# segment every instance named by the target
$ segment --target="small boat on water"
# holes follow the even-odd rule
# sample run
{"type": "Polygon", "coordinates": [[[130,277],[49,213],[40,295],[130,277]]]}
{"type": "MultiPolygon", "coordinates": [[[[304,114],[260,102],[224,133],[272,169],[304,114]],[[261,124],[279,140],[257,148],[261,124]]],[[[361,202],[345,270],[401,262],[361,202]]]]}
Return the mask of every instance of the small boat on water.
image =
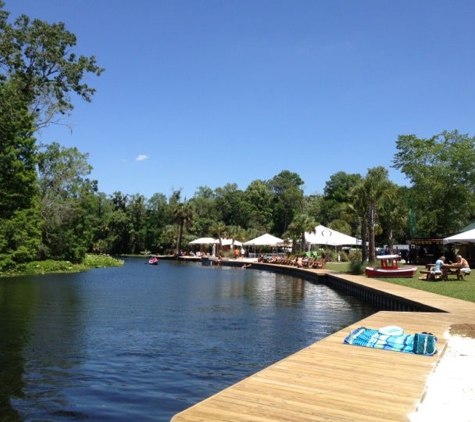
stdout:
{"type": "Polygon", "coordinates": [[[158,258],[155,256],[151,256],[149,259],[148,264],[151,265],[158,265],[158,258]]]}
{"type": "Polygon", "coordinates": [[[418,269],[416,266],[400,267],[399,265],[400,255],[379,255],[375,258],[377,258],[379,262],[379,266],[370,266],[366,267],[365,272],[368,277],[379,277],[383,278],[396,277],[408,277],[412,278],[416,273],[418,269]]]}

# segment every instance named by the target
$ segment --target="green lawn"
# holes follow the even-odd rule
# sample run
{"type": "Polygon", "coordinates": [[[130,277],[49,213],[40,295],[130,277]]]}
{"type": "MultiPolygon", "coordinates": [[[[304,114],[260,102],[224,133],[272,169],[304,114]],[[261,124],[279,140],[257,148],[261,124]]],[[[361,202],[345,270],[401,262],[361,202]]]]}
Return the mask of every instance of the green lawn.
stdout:
{"type": "MultiPolygon", "coordinates": [[[[465,277],[465,281],[460,281],[451,279],[448,281],[440,281],[436,282],[432,281],[419,280],[420,273],[418,273],[412,278],[381,278],[380,280],[400,285],[411,287],[422,290],[468,301],[475,302],[475,272],[465,277]]],[[[349,263],[335,263],[329,262],[326,267],[329,269],[344,273],[348,273],[349,263]]],[[[419,266],[420,271],[426,268],[423,266],[419,266]]]]}

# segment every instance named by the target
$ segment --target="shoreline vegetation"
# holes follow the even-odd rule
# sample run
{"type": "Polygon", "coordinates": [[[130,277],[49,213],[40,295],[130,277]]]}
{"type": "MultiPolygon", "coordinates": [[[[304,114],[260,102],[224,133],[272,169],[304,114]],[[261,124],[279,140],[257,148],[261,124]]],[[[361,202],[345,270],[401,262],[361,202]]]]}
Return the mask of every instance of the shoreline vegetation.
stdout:
{"type": "Polygon", "coordinates": [[[0,269],[0,278],[30,275],[40,275],[58,273],[76,273],[96,268],[115,267],[124,266],[124,261],[120,259],[114,258],[108,255],[100,255],[88,254],[82,263],[78,264],[74,264],[69,261],[58,261],[52,260],[38,261],[34,261],[17,265],[14,269],[4,271],[0,269]]]}

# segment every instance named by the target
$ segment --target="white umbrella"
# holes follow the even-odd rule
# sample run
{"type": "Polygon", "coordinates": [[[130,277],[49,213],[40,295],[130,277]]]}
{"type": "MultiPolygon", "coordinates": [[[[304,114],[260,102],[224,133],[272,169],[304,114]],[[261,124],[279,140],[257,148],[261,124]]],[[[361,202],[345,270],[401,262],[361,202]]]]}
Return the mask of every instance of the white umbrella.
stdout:
{"type": "MultiPolygon", "coordinates": [[[[228,246],[233,245],[238,246],[242,246],[242,242],[236,240],[224,238],[222,238],[221,241],[221,245],[224,246],[228,246]]],[[[219,239],[218,239],[214,242],[217,244],[219,244],[219,239]]]]}
{"type": "Polygon", "coordinates": [[[276,237],[267,233],[263,235],[251,240],[247,241],[242,244],[245,246],[265,246],[263,245],[273,246],[282,245],[284,242],[284,240],[276,237]]]}
{"type": "Polygon", "coordinates": [[[217,242],[216,239],[207,237],[202,237],[204,238],[198,238],[188,243],[190,244],[213,244],[217,242]]]}
{"type": "Polygon", "coordinates": [[[457,234],[443,239],[443,243],[445,244],[456,243],[475,243],[475,229],[473,229],[465,232],[459,233],[457,234]]]}

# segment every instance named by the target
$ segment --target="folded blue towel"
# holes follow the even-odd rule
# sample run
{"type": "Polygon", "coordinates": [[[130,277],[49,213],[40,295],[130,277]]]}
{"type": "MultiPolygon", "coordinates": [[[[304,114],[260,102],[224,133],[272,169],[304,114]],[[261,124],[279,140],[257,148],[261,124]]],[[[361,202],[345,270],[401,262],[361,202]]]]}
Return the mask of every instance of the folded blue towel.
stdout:
{"type": "Polygon", "coordinates": [[[413,353],[414,343],[414,334],[389,335],[381,333],[379,330],[364,328],[366,327],[361,327],[351,332],[345,339],[343,343],[366,347],[397,351],[407,353],[413,353]]]}

